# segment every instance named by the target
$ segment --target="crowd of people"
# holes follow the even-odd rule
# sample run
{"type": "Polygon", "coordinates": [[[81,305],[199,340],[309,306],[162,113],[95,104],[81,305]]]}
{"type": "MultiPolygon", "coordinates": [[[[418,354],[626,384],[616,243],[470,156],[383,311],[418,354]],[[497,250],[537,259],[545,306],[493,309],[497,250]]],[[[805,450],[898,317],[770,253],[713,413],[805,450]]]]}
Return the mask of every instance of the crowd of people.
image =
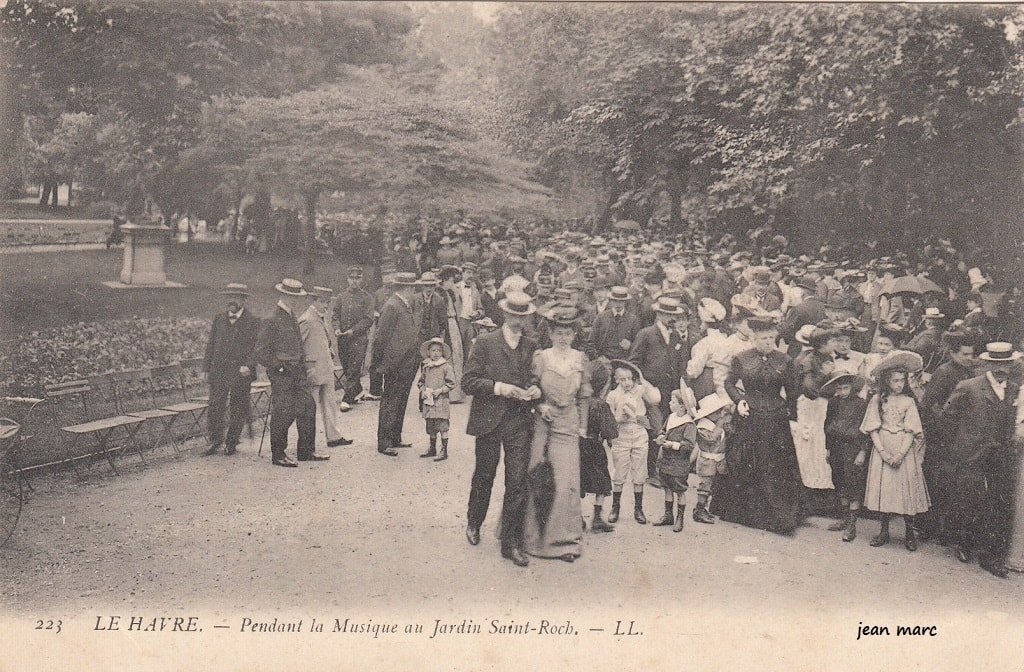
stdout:
{"type": "MultiPolygon", "coordinates": [[[[814,255],[792,253],[788,239],[763,226],[742,240],[730,235],[657,236],[630,224],[601,237],[550,227],[485,229],[452,224],[435,236],[424,231],[412,246],[393,240],[375,293],[364,287],[362,266],[351,266],[346,287],[337,292],[285,279],[278,287],[282,301],[254,338],[251,351],[228,362],[238,390],[211,384],[211,453],[222,445],[224,396],[243,397],[258,362],[266,368],[272,385],[271,450],[274,465],[295,466],[285,453],[289,425],[298,422],[298,460],[326,460],[313,449],[318,409],[331,446],[344,445],[337,413],[365,401],[379,401],[377,451],[390,459],[411,443],[404,413],[415,383],[428,446],[423,458],[447,459],[451,405],[470,401],[467,435],[475,437],[475,465],[467,512],[467,540],[478,545],[499,460],[504,457],[505,491],[500,526],[502,555],[523,567],[532,555],[572,561],[581,554],[585,531],[611,533],[631,498],[635,523],[648,524],[645,491],[661,492],[665,509],[652,523],[683,531],[691,473],[698,493],[691,520],[704,525],[722,520],[790,535],[808,515],[833,515],[842,541],[853,542],[864,514],[882,521],[872,547],[890,543],[890,520],[902,517],[906,550],[930,539],[947,546],[965,564],[975,556],[991,574],[1005,578],[1008,565],[1024,564],[1024,549],[1014,524],[1022,422],[1019,290],[1000,269],[985,268],[982,252],[961,253],[947,240],[927,241],[914,251],[885,253],[875,245],[823,247],[814,255]],[[582,501],[593,496],[592,514],[584,515],[582,501]]],[[[215,323],[208,359],[212,373],[220,338],[243,322],[245,288],[228,288],[226,316],[215,323]]],[[[234,419],[225,439],[231,451],[241,427],[234,419]]]]}

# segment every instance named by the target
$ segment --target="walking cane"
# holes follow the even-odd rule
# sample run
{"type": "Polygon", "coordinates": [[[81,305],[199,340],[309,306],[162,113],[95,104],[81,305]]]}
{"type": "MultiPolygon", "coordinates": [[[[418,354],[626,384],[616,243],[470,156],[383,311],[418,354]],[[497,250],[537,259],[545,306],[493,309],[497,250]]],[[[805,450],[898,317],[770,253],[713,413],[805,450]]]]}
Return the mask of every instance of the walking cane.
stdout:
{"type": "Polygon", "coordinates": [[[261,457],[263,443],[267,428],[268,423],[269,425],[270,418],[269,409],[266,417],[265,417],[263,429],[261,433],[261,437],[259,445],[258,453],[258,457],[261,457]]]}

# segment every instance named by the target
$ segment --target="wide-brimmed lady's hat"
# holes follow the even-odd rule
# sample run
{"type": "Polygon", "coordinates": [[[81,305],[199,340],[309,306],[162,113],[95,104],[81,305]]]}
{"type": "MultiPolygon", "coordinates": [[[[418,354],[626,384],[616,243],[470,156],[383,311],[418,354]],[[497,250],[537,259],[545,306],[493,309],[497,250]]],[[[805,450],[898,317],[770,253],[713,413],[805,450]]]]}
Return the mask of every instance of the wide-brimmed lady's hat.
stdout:
{"type": "Polygon", "coordinates": [[[533,303],[531,297],[523,291],[512,291],[507,293],[506,297],[502,299],[498,302],[500,309],[506,313],[513,315],[524,316],[528,316],[536,313],[536,307],[533,303]]]}
{"type": "Polygon", "coordinates": [[[988,362],[1012,362],[1017,360],[1024,356],[1021,352],[1015,351],[1011,343],[1007,342],[992,342],[985,345],[985,352],[979,355],[980,360],[988,362]]]}
{"type": "Polygon", "coordinates": [[[879,326],[879,335],[887,337],[896,342],[903,340],[907,335],[907,331],[900,325],[893,323],[884,323],[879,326]]]}
{"type": "Polygon", "coordinates": [[[820,393],[823,396],[832,396],[835,392],[837,386],[841,384],[849,384],[853,386],[853,394],[857,394],[866,382],[864,378],[856,374],[841,371],[834,375],[821,386],[820,393]]]}
{"type": "Polygon", "coordinates": [[[548,309],[543,316],[552,326],[563,327],[575,327],[580,319],[580,311],[574,306],[568,306],[557,304],[548,309]]]}
{"type": "Polygon", "coordinates": [[[446,359],[450,359],[452,355],[452,349],[441,337],[436,337],[428,340],[421,344],[420,349],[420,354],[423,359],[427,359],[429,356],[429,349],[431,345],[438,344],[442,346],[443,355],[446,359]]]}
{"type": "Polygon", "coordinates": [[[246,284],[238,283],[228,283],[220,293],[227,296],[236,296],[249,297],[251,295],[246,284]]]}
{"type": "Polygon", "coordinates": [[[613,373],[616,369],[623,368],[633,371],[634,378],[637,383],[643,380],[643,375],[640,369],[633,363],[627,360],[613,359],[609,363],[613,373]]]}
{"type": "Polygon", "coordinates": [[[668,296],[660,296],[652,306],[652,309],[656,312],[672,315],[683,315],[685,312],[679,300],[668,296]]]}
{"type": "Polygon", "coordinates": [[[720,322],[724,320],[726,316],[726,309],[720,302],[713,298],[705,297],[698,302],[697,310],[699,319],[705,323],[712,324],[720,322]]]}
{"type": "Polygon", "coordinates": [[[291,278],[284,278],[281,282],[275,285],[275,289],[280,293],[290,296],[299,297],[304,297],[308,295],[308,293],[304,288],[302,282],[291,278]]]}
{"type": "Polygon", "coordinates": [[[716,393],[712,393],[700,399],[697,410],[693,417],[694,421],[704,418],[721,409],[728,407],[730,403],[720,395],[716,393]]]}
{"type": "Polygon", "coordinates": [[[924,364],[923,359],[920,355],[914,352],[901,350],[894,350],[885,357],[874,369],[871,373],[872,377],[876,380],[880,379],[881,375],[890,370],[897,369],[905,370],[909,373],[915,373],[923,369],[924,364]]]}
{"type": "Polygon", "coordinates": [[[428,271],[422,274],[418,280],[414,284],[422,286],[435,286],[441,283],[440,282],[436,274],[428,271]]]}

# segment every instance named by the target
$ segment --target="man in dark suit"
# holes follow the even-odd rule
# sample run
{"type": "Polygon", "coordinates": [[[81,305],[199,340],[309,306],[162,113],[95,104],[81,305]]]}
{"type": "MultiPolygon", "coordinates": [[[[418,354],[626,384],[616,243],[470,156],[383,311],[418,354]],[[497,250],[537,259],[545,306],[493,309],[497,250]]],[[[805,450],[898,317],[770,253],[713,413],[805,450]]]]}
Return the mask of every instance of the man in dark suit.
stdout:
{"type": "Polygon", "coordinates": [[[419,338],[421,343],[434,338],[444,338],[447,342],[448,318],[447,305],[445,297],[438,289],[440,281],[437,275],[431,272],[425,272],[418,281],[422,293],[415,297],[414,304],[415,310],[421,317],[419,338]]]}
{"type": "Polygon", "coordinates": [[[801,296],[797,303],[789,308],[778,330],[779,336],[789,344],[789,355],[794,358],[801,351],[801,344],[795,340],[796,333],[801,327],[809,324],[816,325],[827,318],[825,302],[816,294],[817,286],[814,280],[807,276],[802,276],[796,280],[795,289],[801,296]]]}
{"type": "Polygon", "coordinates": [[[611,287],[608,299],[608,308],[596,316],[592,330],[593,351],[599,356],[609,359],[623,359],[627,357],[635,337],[640,330],[639,320],[635,314],[626,309],[630,298],[628,288],[621,286],[611,287]]]}
{"type": "Polygon", "coordinates": [[[374,298],[363,287],[363,269],[359,266],[350,266],[347,275],[348,288],[337,295],[333,311],[339,359],[344,372],[341,385],[345,392],[343,403],[354,404],[362,391],[361,376],[368,343],[368,333],[374,318],[374,298]]]}
{"type": "Polygon", "coordinates": [[[940,344],[943,330],[943,321],[945,317],[938,308],[930,307],[925,309],[923,324],[925,328],[918,333],[906,344],[905,349],[915,352],[921,356],[924,362],[924,370],[931,375],[941,362],[940,344]]]}
{"type": "Polygon", "coordinates": [[[258,336],[255,354],[256,360],[266,368],[271,385],[270,436],[273,465],[285,467],[297,467],[296,463],[286,456],[289,429],[294,422],[298,431],[297,456],[300,461],[318,461],[328,458],[315,454],[316,403],[307,384],[304,350],[297,317],[308,307],[308,295],[300,281],[285,277],[275,288],[281,295],[272,315],[264,320],[258,336]]]}
{"type": "Polygon", "coordinates": [[[245,303],[249,295],[247,286],[239,283],[229,283],[221,293],[227,300],[226,310],[215,315],[205,355],[203,367],[209,384],[209,399],[208,418],[211,446],[203,455],[214,455],[224,444],[226,454],[230,455],[235,453],[242,429],[249,418],[251,398],[250,385],[256,374],[255,347],[260,321],[245,309],[245,303]],[[230,417],[225,438],[225,411],[229,409],[230,417]]]}
{"type": "Polygon", "coordinates": [[[973,549],[979,548],[981,568],[1003,579],[1008,575],[1005,561],[1012,518],[1014,457],[1013,436],[1016,410],[1014,406],[1020,386],[1009,378],[1015,363],[1021,356],[1009,343],[989,343],[979,359],[986,372],[958,384],[946,405],[942,415],[952,429],[943,456],[943,470],[952,475],[954,489],[948,521],[956,543],[955,555],[962,562],[970,562],[973,549]]]}
{"type": "Polygon", "coordinates": [[[377,323],[370,366],[371,372],[377,371],[383,374],[383,390],[380,401],[377,436],[378,452],[384,456],[397,457],[396,447],[408,447],[401,439],[406,408],[412,384],[420,364],[421,318],[415,307],[415,293],[418,285],[415,273],[400,272],[393,275],[391,281],[394,291],[383,306],[377,323]]]}
{"type": "Polygon", "coordinates": [[[524,334],[524,324],[535,311],[529,296],[522,292],[511,292],[499,302],[506,319],[499,330],[478,336],[472,347],[462,380],[462,388],[473,397],[466,432],[476,437],[475,448],[476,460],[468,506],[466,535],[470,544],[479,545],[481,528],[487,513],[494,479],[502,447],[504,451],[505,489],[501,526],[501,555],[521,567],[529,564],[523,549],[523,522],[526,506],[526,480],[533,429],[532,405],[541,395],[531,371],[536,343],[524,334]]]}
{"type": "Polygon", "coordinates": [[[499,294],[493,273],[489,268],[481,268],[479,272],[480,288],[480,302],[484,317],[490,318],[496,325],[500,326],[503,321],[503,314],[498,305],[498,301],[502,298],[499,294]]]}

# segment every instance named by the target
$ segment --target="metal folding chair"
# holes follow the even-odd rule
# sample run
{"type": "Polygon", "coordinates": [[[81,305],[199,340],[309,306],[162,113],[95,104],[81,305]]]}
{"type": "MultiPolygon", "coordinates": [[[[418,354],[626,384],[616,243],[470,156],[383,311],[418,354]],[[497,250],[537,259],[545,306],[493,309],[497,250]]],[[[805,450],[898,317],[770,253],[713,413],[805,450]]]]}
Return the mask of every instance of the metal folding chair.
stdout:
{"type": "Polygon", "coordinates": [[[179,376],[178,388],[181,401],[161,405],[162,409],[185,415],[191,419],[191,424],[198,432],[190,436],[206,436],[207,432],[203,423],[209,404],[208,388],[204,379],[201,359],[183,360],[177,364],[179,376]]]}
{"type": "Polygon", "coordinates": [[[132,417],[142,418],[145,422],[140,425],[135,437],[135,442],[140,458],[145,463],[144,450],[156,448],[165,440],[170,442],[176,454],[180,453],[178,442],[172,431],[173,425],[180,413],[158,408],[155,396],[151,370],[142,369],[111,374],[115,394],[121,414],[132,417]]]}
{"type": "Polygon", "coordinates": [[[134,441],[134,434],[145,419],[121,415],[114,415],[98,418],[90,412],[90,395],[97,399],[96,407],[104,409],[107,405],[104,392],[95,393],[88,381],[80,380],[47,386],[47,399],[52,402],[55,417],[71,424],[60,426],[65,440],[65,458],[59,462],[71,463],[77,475],[81,476],[77,462],[90,457],[101,456],[106,459],[115,473],[119,474],[113,456],[114,452],[123,452],[126,446],[134,441]],[[94,449],[79,454],[77,450],[81,441],[91,437],[95,443],[94,449]],[[122,446],[113,445],[117,436],[121,436],[122,446]]]}

